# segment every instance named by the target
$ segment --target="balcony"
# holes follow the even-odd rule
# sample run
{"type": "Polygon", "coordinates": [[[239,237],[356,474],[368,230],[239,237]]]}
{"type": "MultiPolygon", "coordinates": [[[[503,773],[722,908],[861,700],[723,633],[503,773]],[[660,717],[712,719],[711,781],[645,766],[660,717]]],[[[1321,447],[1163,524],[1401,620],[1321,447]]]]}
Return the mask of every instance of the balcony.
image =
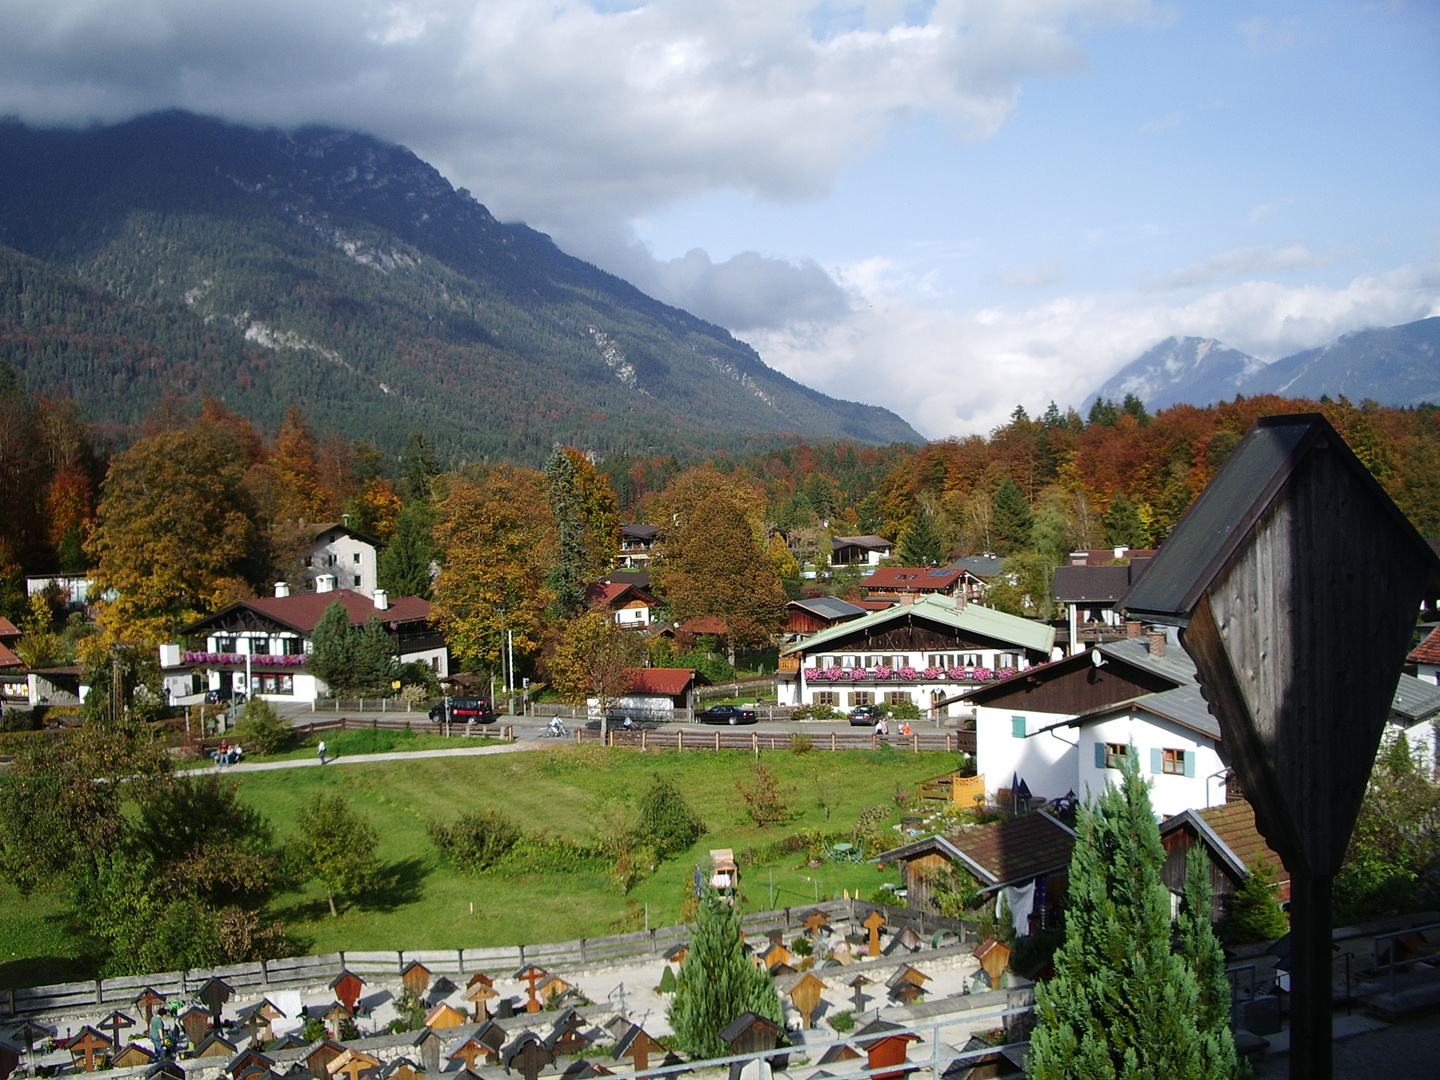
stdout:
{"type": "Polygon", "coordinates": [[[842,684],[919,683],[983,683],[1008,678],[1018,673],[1018,669],[1010,668],[991,669],[980,667],[960,667],[948,668],[930,667],[919,669],[909,667],[864,669],[831,667],[824,669],[809,668],[804,671],[806,682],[816,685],[827,683],[842,684]]]}
{"type": "Polygon", "coordinates": [[[199,666],[238,666],[243,668],[248,661],[252,668],[289,668],[305,666],[306,657],[304,654],[285,654],[281,655],[259,654],[194,652],[188,651],[181,654],[182,664],[199,666]]]}

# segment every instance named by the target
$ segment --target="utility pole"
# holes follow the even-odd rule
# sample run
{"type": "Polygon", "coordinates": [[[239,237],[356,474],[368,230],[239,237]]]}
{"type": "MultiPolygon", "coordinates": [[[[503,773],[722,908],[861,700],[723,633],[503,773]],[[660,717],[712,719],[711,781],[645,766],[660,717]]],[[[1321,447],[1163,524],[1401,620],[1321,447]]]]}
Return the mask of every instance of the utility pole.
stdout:
{"type": "Polygon", "coordinates": [[[507,628],[507,645],[508,665],[507,688],[507,712],[513,715],[514,711],[514,675],[513,642],[513,631],[507,628]]]}
{"type": "Polygon", "coordinates": [[[124,711],[124,699],[122,667],[117,646],[111,646],[111,714],[112,722],[117,726],[123,721],[124,711]]]}

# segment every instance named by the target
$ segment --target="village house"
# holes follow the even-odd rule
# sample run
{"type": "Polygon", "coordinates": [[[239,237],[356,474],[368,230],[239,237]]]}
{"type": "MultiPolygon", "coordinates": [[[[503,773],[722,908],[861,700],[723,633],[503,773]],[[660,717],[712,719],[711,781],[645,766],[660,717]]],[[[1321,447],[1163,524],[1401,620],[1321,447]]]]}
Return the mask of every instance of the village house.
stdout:
{"type": "Polygon", "coordinates": [[[859,566],[878,567],[883,559],[892,557],[895,545],[894,541],[875,535],[836,537],[832,538],[831,565],[845,567],[859,566]]]}
{"type": "Polygon", "coordinates": [[[302,526],[299,531],[303,588],[307,591],[316,591],[320,577],[330,576],[335,579],[336,587],[352,591],[366,597],[372,597],[378,587],[378,552],[382,542],[351,528],[343,521],[302,526]]]}
{"type": "Polygon", "coordinates": [[[1163,821],[1160,826],[1161,842],[1167,856],[1161,870],[1162,881],[1175,897],[1183,896],[1187,871],[1186,860],[1190,849],[1199,845],[1205,858],[1209,880],[1212,920],[1219,922],[1227,912],[1230,899],[1241,887],[1255,864],[1264,864],[1274,871],[1277,888],[1276,899],[1283,903],[1290,899],[1289,873],[1279,856],[1269,847],[1256,826],[1253,809],[1243,797],[1233,796],[1227,801],[1210,808],[1184,811],[1163,821]]]}
{"type": "Polygon", "coordinates": [[[1125,636],[1125,621],[1115,609],[1116,602],[1143,574],[1150,564],[1150,558],[1137,553],[1121,564],[1103,564],[1076,562],[1055,568],[1052,587],[1055,601],[1067,610],[1068,654],[1072,655],[1090,644],[1116,640],[1125,636]]]}
{"type": "Polygon", "coordinates": [[[618,568],[648,569],[653,555],[659,532],[658,526],[640,523],[621,524],[620,548],[615,563],[618,568]]]}
{"type": "Polygon", "coordinates": [[[1025,670],[1048,659],[1054,640],[1054,628],[945,596],[924,596],[911,603],[878,611],[836,625],[782,651],[777,686],[780,704],[819,705],[844,708],[880,703],[914,702],[923,711],[933,710],[974,685],[1025,670]]]}
{"type": "Polygon", "coordinates": [[[956,568],[920,567],[900,567],[890,566],[877,568],[859,583],[862,594],[866,600],[884,600],[895,604],[912,601],[920,596],[955,596],[967,572],[956,568]]]}
{"type": "Polygon", "coordinates": [[[361,626],[373,615],[379,618],[393,639],[396,658],[402,663],[426,663],[441,679],[449,675],[449,652],[443,637],[430,622],[430,603],[417,597],[389,598],[383,589],[368,597],[350,589],[335,589],[333,576],[319,575],[314,592],[291,594],[285,582],[275,585],[275,596],[237,602],[180,630],[183,637],[204,640],[204,647],[187,650],[179,644],[161,645],[160,653],[165,689],[173,703],[212,690],[228,695],[233,692],[275,701],[312,701],[329,692],[327,686],[305,668],[316,626],[332,604],[339,603],[346,610],[352,626],[361,626]]]}
{"type": "Polygon", "coordinates": [[[25,672],[25,664],[14,650],[21,635],[19,629],[5,617],[0,616],[0,702],[28,698],[28,682],[25,672]]]}
{"type": "MultiPolygon", "coordinates": [[[[696,688],[710,684],[710,680],[697,670],[686,668],[641,668],[634,671],[629,689],[606,714],[611,719],[619,720],[628,717],[634,720],[672,721],[680,710],[693,710],[696,688]]],[[[599,716],[599,699],[589,699],[589,710],[593,716],[599,716]]]]}
{"type": "Polygon", "coordinates": [[[649,626],[652,620],[651,611],[659,605],[657,599],[646,590],[637,585],[625,582],[597,582],[586,586],[585,601],[590,607],[607,610],[616,625],[623,628],[642,629],[649,626]]]}
{"type": "Polygon", "coordinates": [[[785,632],[790,641],[798,641],[843,622],[847,622],[865,615],[866,609],[835,597],[822,596],[791,601],[787,605],[787,617],[785,632]]]}

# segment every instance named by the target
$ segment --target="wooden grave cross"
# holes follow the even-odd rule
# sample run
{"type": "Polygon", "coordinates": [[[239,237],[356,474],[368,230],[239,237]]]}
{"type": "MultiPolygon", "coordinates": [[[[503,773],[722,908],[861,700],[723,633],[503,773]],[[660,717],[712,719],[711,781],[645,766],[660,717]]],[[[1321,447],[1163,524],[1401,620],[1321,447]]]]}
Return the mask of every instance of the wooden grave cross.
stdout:
{"type": "Polygon", "coordinates": [[[797,1010],[801,1015],[803,1027],[807,1029],[813,1027],[812,1016],[820,1001],[822,991],[827,988],[825,983],[811,972],[806,971],[791,987],[788,993],[797,1010]]]}
{"type": "Polygon", "coordinates": [[[340,1042],[339,1030],[341,1022],[353,1018],[354,1013],[338,1001],[334,1002],[322,1018],[331,1024],[331,1037],[340,1042]]]}
{"type": "Polygon", "coordinates": [[[332,1077],[342,1074],[349,1080],[357,1080],[362,1072],[375,1068],[381,1064],[379,1060],[363,1052],[352,1049],[348,1049],[326,1065],[326,1069],[332,1077]]]}
{"type": "Polygon", "coordinates": [[[815,910],[804,919],[803,923],[813,940],[818,937],[820,930],[828,924],[828,917],[823,911],[815,910]]]}
{"type": "Polygon", "coordinates": [[[490,1017],[488,1002],[499,996],[488,981],[482,982],[472,980],[469,988],[465,994],[465,999],[471,1002],[474,1006],[473,1021],[478,1023],[490,1017]]]}
{"type": "Polygon", "coordinates": [[[1195,663],[1201,693],[1220,726],[1224,749],[1254,810],[1257,828],[1291,873],[1291,1077],[1326,1080],[1333,1074],[1331,885],[1343,862],[1410,643],[1421,601],[1440,596],[1440,560],[1323,415],[1270,416],[1257,420],[1172,531],[1147,571],[1115,604],[1133,618],[1178,626],[1185,650],[1195,663]]]}
{"type": "Polygon", "coordinates": [[[864,1011],[864,1003],[867,999],[863,992],[863,987],[872,983],[863,973],[859,973],[847,984],[853,988],[853,1011],[857,1015],[864,1011]]]}
{"type": "Polygon", "coordinates": [[[641,1073],[648,1068],[649,1055],[653,1052],[663,1050],[662,1046],[656,1042],[638,1025],[633,1025],[629,1033],[620,1040],[615,1056],[631,1058],[635,1072],[641,1073]]]}
{"type": "Polygon", "coordinates": [[[589,1041],[582,1033],[585,1023],[584,1019],[572,1008],[568,1008],[558,1017],[550,1042],[551,1046],[561,1055],[570,1056],[578,1053],[585,1048],[589,1041]]]}
{"type": "Polygon", "coordinates": [[[115,1045],[113,1041],[90,1026],[85,1026],[79,1035],[70,1040],[67,1046],[78,1062],[83,1058],[83,1068],[86,1073],[97,1071],[97,1056],[115,1045]]]}
{"type": "Polygon", "coordinates": [[[868,945],[868,956],[875,957],[880,956],[880,928],[886,924],[886,918],[873,908],[862,924],[869,934],[868,945]]]}
{"type": "Polygon", "coordinates": [[[401,976],[403,985],[417,1000],[422,999],[429,986],[431,971],[418,961],[411,961],[402,971],[401,976]]]}
{"type": "Polygon", "coordinates": [[[147,1026],[153,1016],[154,1010],[165,1004],[165,998],[152,988],[146,987],[132,1003],[135,1007],[144,1009],[147,1026]]]}
{"type": "Polygon", "coordinates": [[[467,1069],[474,1069],[477,1061],[482,1057],[486,1057],[490,1052],[490,1048],[473,1036],[466,1039],[447,1056],[451,1060],[463,1060],[467,1069]]]}
{"type": "Polygon", "coordinates": [[[505,1057],[505,1067],[515,1067],[526,1080],[535,1080],[543,1069],[554,1062],[555,1056],[533,1032],[525,1032],[519,1038],[518,1042],[505,1057]]]}
{"type": "Polygon", "coordinates": [[[270,1032],[271,1020],[265,1016],[263,1010],[260,1006],[256,1006],[247,1015],[244,1022],[244,1027],[249,1031],[252,1046],[257,1044],[261,1039],[262,1032],[270,1032]]]}
{"type": "Polygon", "coordinates": [[[109,1031],[115,1045],[119,1046],[123,1042],[119,1034],[122,1029],[135,1026],[135,1020],[116,1009],[97,1026],[102,1030],[109,1031]]]}
{"type": "Polygon", "coordinates": [[[364,980],[348,970],[344,970],[330,985],[336,996],[337,1000],[353,1013],[357,1008],[359,997],[365,984],[364,980]]]}
{"type": "Polygon", "coordinates": [[[209,1011],[197,1005],[193,1005],[182,1012],[179,1021],[186,1034],[191,1046],[198,1046],[205,1038],[206,1029],[210,1026],[211,1015],[209,1011]]]}
{"type": "Polygon", "coordinates": [[[542,1007],[536,992],[537,985],[548,977],[548,972],[533,965],[531,965],[517,973],[516,978],[527,984],[528,1000],[525,1007],[527,1012],[532,1013],[541,1011],[542,1007]]]}
{"type": "Polygon", "coordinates": [[[213,1026],[218,1029],[221,1024],[223,1006],[229,1001],[234,992],[230,986],[218,978],[210,978],[201,988],[197,994],[198,999],[206,1004],[213,1016],[213,1026]]]}

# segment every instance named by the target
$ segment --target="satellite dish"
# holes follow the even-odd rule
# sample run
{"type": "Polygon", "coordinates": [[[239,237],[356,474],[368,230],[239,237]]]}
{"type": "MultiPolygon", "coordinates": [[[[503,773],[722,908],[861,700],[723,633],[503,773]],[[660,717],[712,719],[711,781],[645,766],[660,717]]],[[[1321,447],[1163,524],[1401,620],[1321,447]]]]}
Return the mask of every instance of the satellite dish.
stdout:
{"type": "Polygon", "coordinates": [[[1104,665],[1106,662],[1104,655],[1096,648],[1092,648],[1091,653],[1092,663],[1094,667],[1098,668],[1104,665]]]}

